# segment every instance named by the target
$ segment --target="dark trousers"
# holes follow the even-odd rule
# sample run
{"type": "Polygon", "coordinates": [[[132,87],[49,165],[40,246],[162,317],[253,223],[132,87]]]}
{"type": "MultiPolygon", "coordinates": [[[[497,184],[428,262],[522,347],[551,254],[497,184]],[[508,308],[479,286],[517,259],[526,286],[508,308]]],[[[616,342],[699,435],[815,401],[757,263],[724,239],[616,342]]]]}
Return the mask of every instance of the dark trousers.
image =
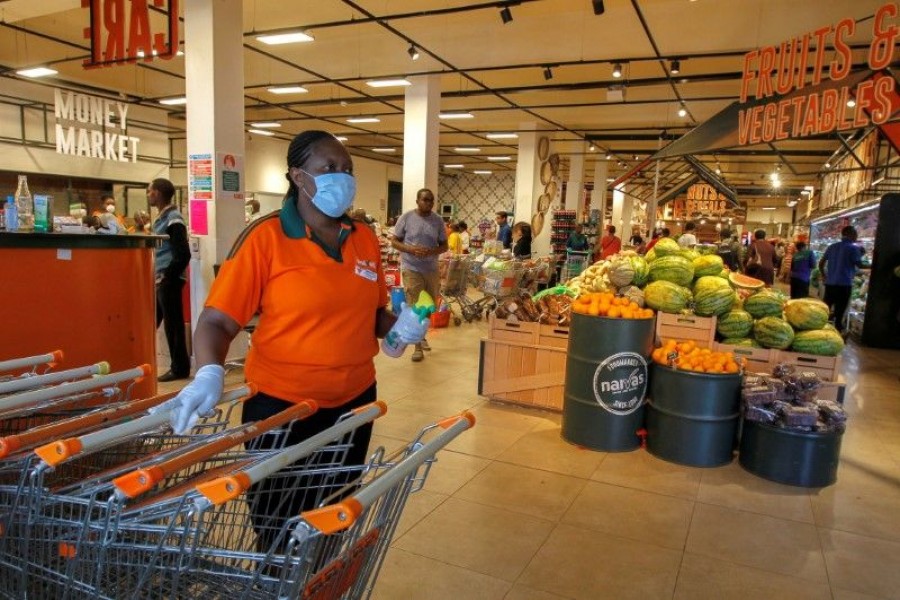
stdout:
{"type": "Polygon", "coordinates": [[[170,371],[181,378],[190,374],[190,359],[187,352],[185,328],[183,313],[182,291],[185,283],[181,278],[173,279],[165,278],[156,285],[156,328],[163,322],[171,360],[170,371]]]}
{"type": "Polygon", "coordinates": [[[844,317],[850,301],[852,286],[826,285],[824,300],[832,310],[835,328],[841,333],[844,329],[844,317]]]}
{"type": "Polygon", "coordinates": [[[790,299],[807,298],[809,295],[809,290],[810,282],[795,277],[791,277],[790,282],[790,299]]]}
{"type": "MultiPolygon", "coordinates": [[[[372,423],[356,428],[346,453],[337,450],[314,453],[309,457],[298,461],[287,468],[252,486],[247,495],[251,518],[257,537],[257,547],[260,552],[268,552],[276,542],[282,547],[286,540],[278,537],[287,520],[315,507],[326,497],[337,492],[360,473],[359,469],[349,469],[342,471],[332,463],[339,462],[348,468],[366,464],[368,456],[368,447],[372,433],[372,423]],[[321,467],[318,472],[310,474],[316,467],[321,467]]],[[[305,419],[293,423],[286,438],[280,435],[262,435],[247,444],[248,450],[263,450],[296,444],[331,427],[348,411],[376,400],[376,384],[373,383],[367,390],[349,402],[337,408],[323,408],[305,419]]],[[[259,392],[243,404],[242,423],[265,419],[289,407],[291,403],[259,392]]]]}

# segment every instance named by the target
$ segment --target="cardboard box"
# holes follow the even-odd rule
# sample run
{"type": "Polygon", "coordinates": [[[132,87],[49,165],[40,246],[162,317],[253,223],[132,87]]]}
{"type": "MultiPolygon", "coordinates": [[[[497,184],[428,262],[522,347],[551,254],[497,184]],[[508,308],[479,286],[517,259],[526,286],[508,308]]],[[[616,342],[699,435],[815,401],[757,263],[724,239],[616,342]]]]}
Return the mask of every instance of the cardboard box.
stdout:
{"type": "Polygon", "coordinates": [[[700,348],[712,348],[715,339],[716,317],[703,317],[687,314],[674,314],[658,312],[656,316],[656,341],[659,346],[665,340],[673,339],[679,342],[693,340],[700,348]]]}
{"type": "Polygon", "coordinates": [[[562,411],[567,353],[564,349],[526,345],[496,340],[482,340],[479,368],[478,393],[493,399],[533,407],[558,411],[562,411]]]}

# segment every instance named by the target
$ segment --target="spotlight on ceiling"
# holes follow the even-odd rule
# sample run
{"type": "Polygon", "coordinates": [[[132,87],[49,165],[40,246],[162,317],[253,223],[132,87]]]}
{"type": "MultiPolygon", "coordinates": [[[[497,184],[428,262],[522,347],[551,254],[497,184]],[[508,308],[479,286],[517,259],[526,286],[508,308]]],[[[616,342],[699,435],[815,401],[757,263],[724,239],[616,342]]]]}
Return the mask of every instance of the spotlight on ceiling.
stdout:
{"type": "Polygon", "coordinates": [[[671,61],[670,66],[670,74],[675,75],[679,74],[680,72],[680,61],[676,59],[671,61]]]}
{"type": "Polygon", "coordinates": [[[419,52],[415,45],[411,44],[408,49],[408,53],[410,57],[413,61],[418,60],[420,56],[419,52]]]}
{"type": "Polygon", "coordinates": [[[593,11],[595,15],[602,15],[605,11],[604,3],[603,0],[592,0],[592,5],[593,11]]]}
{"type": "Polygon", "coordinates": [[[614,63],[612,74],[613,78],[621,78],[622,76],[622,68],[621,63],[616,62],[618,63],[614,63]]]}
{"type": "Polygon", "coordinates": [[[553,78],[553,74],[552,69],[548,66],[543,69],[543,76],[545,80],[550,80],[553,78]]]}
{"type": "Polygon", "coordinates": [[[592,152],[596,151],[596,147],[592,142],[589,146],[589,151],[592,152]]]}
{"type": "Polygon", "coordinates": [[[513,21],[513,16],[509,7],[505,5],[500,11],[500,16],[503,24],[507,24],[513,21]]]}
{"type": "Polygon", "coordinates": [[[679,108],[678,112],[678,116],[683,118],[687,116],[687,111],[684,105],[683,105],[679,108]]]}
{"type": "Polygon", "coordinates": [[[852,108],[856,106],[856,102],[855,99],[851,98],[846,102],[847,107],[852,108]]]}

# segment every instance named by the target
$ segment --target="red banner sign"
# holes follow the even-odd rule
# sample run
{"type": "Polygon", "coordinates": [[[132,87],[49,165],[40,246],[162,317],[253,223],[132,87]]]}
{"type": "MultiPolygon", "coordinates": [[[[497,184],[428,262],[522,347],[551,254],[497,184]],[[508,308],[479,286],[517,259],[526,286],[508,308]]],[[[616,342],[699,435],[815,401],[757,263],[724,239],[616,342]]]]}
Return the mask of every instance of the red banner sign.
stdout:
{"type": "Polygon", "coordinates": [[[90,26],[84,29],[84,37],[91,41],[91,57],[84,61],[85,68],[123,64],[131,64],[139,60],[150,62],[156,58],[169,59],[175,56],[178,50],[179,36],[178,0],[81,0],[83,8],[90,8],[90,26]],[[153,31],[149,4],[167,11],[164,31],[153,31]]]}

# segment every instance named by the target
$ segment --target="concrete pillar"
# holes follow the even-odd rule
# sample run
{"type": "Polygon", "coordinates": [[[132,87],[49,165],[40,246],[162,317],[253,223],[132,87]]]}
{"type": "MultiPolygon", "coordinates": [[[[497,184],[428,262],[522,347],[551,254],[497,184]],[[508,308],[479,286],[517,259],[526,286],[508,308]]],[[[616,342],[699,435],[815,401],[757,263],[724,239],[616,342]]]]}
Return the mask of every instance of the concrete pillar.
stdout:
{"type": "MultiPolygon", "coordinates": [[[[194,201],[192,230],[200,219],[200,211],[204,212],[208,225],[206,235],[199,236],[199,259],[194,251],[191,263],[191,295],[192,331],[195,327],[213,279],[213,264],[221,264],[244,225],[244,174],[242,170],[244,150],[244,118],[242,8],[242,0],[193,0],[184,3],[186,96],[187,100],[187,156],[209,157],[211,162],[213,201],[194,201]],[[227,154],[236,157],[241,190],[236,193],[220,193],[218,158],[227,154]]],[[[189,189],[189,201],[192,194],[205,198],[189,189]]],[[[190,168],[187,176],[191,182],[190,168]]]]}
{"type": "MultiPolygon", "coordinates": [[[[581,215],[584,209],[584,188],[585,158],[582,152],[577,152],[570,157],[569,166],[569,178],[567,184],[565,201],[563,205],[565,209],[576,210],[578,215],[581,215]]],[[[579,149],[583,152],[585,144],[581,144],[579,149]]]]}
{"type": "Polygon", "coordinates": [[[602,158],[595,163],[594,178],[594,184],[592,194],[591,208],[600,209],[601,219],[601,226],[602,228],[606,205],[606,201],[608,182],[607,184],[609,162],[604,158],[602,158]]]}
{"type": "MultiPolygon", "coordinates": [[[[616,235],[620,237],[623,229],[622,223],[624,215],[626,209],[625,205],[627,200],[622,190],[622,186],[621,185],[613,189],[613,195],[612,216],[610,224],[616,227],[616,235]]],[[[630,209],[629,211],[629,219],[630,217],[630,209]]]]}
{"type": "Polygon", "coordinates": [[[439,211],[441,200],[438,196],[439,145],[440,76],[436,75],[409,77],[412,85],[406,88],[405,97],[404,132],[403,187],[402,212],[414,209],[416,205],[416,194],[419,189],[428,188],[432,190],[436,197],[435,211],[439,211]]]}

